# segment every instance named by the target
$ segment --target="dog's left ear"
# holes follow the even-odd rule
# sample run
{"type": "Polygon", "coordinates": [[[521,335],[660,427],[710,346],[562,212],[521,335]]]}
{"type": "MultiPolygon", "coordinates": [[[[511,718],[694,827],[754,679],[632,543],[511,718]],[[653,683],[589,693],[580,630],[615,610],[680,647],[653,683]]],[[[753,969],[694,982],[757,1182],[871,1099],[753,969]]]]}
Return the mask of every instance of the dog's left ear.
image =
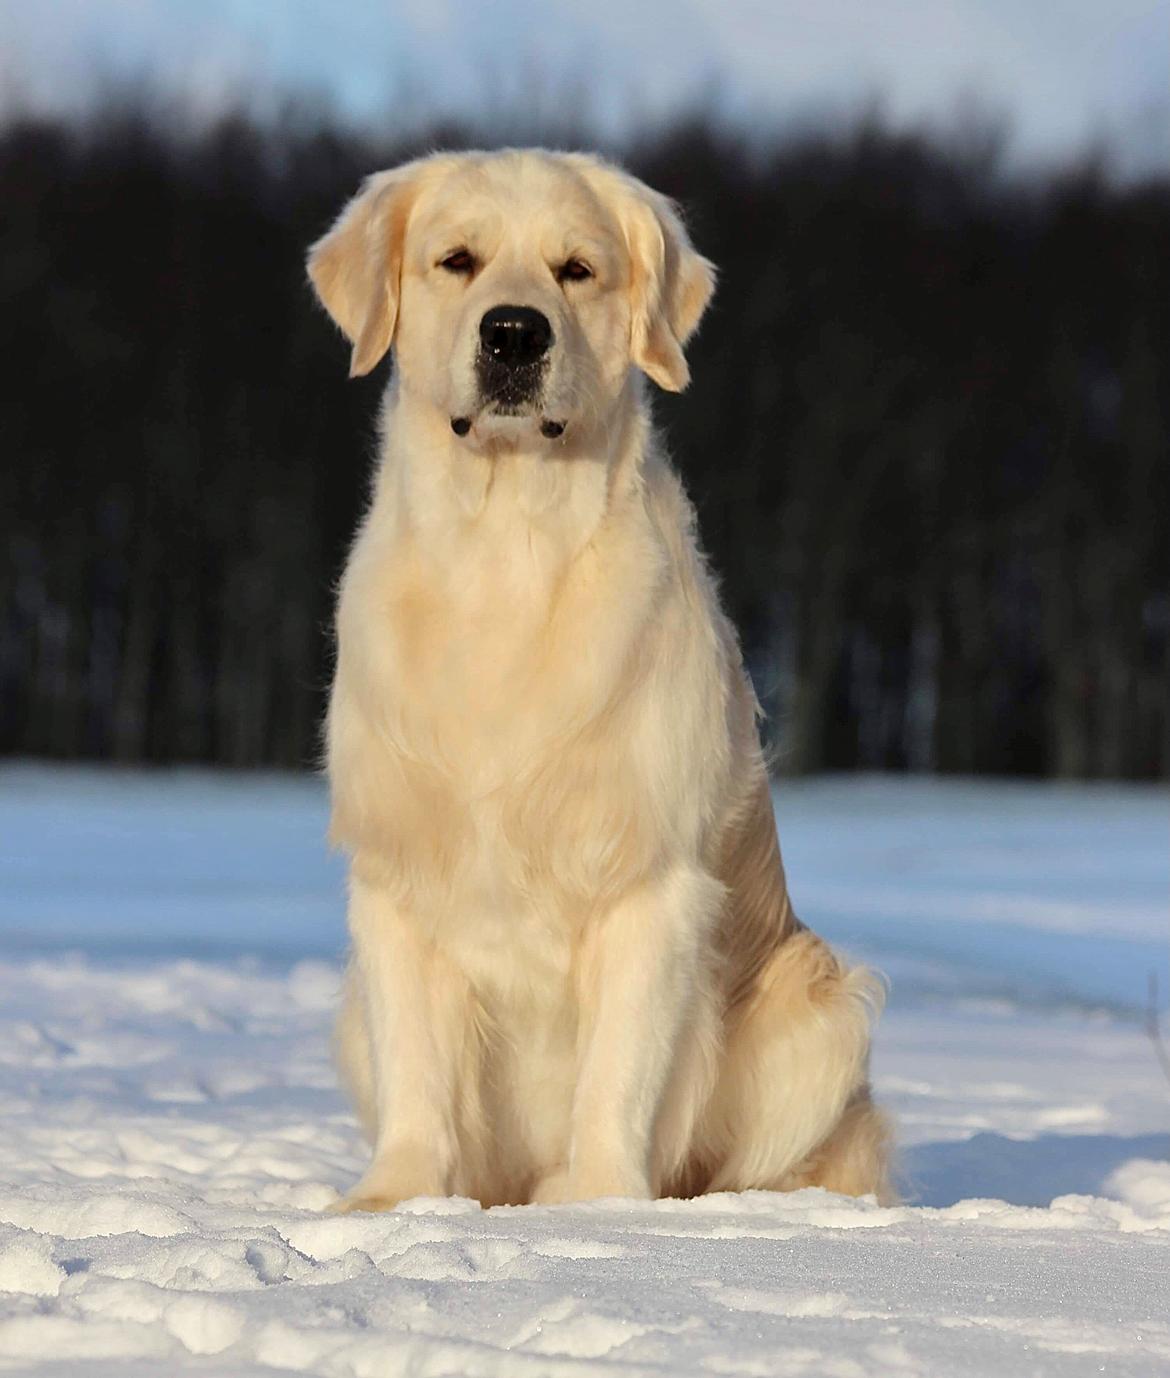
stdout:
{"type": "Polygon", "coordinates": [[[358,194],[348,203],[330,231],[309,249],[307,271],[320,301],[353,345],[349,377],[367,375],[390,349],[397,321],[403,251],[407,221],[417,190],[420,161],[367,177],[358,194]]]}
{"type": "Polygon", "coordinates": [[[697,327],[714,292],[716,277],[714,265],[696,252],[675,206],[668,199],[635,181],[635,202],[627,233],[633,262],[631,360],[664,390],[681,392],[691,380],[683,349],[697,327]]]}
{"type": "Polygon", "coordinates": [[[715,266],[696,252],[674,203],[627,173],[583,155],[571,155],[586,178],[604,196],[616,212],[624,230],[631,261],[631,361],[663,389],[679,393],[687,386],[691,375],[682,349],[694,332],[713,294],[716,278],[715,266]]]}

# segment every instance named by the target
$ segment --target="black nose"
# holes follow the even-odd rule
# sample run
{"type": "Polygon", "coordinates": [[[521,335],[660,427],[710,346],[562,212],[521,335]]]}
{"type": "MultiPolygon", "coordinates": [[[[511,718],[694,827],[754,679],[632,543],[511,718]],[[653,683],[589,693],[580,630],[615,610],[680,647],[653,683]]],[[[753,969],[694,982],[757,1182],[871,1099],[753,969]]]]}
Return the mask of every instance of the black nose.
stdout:
{"type": "Polygon", "coordinates": [[[518,367],[534,364],[547,352],[552,340],[552,330],[548,318],[536,309],[524,306],[500,305],[485,313],[479,326],[482,348],[495,361],[507,367],[518,367]]]}

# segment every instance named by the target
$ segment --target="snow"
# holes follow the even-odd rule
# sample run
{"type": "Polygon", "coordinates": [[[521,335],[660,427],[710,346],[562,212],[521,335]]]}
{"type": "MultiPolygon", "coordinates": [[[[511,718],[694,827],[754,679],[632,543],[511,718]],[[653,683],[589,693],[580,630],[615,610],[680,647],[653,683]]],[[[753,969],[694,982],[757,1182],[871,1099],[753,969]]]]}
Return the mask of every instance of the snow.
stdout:
{"type": "Polygon", "coordinates": [[[782,786],[777,809],[797,908],[823,933],[891,973],[892,994],[875,1049],[875,1086],[899,1120],[907,1204],[889,1208],[813,1192],[485,1211],[465,1200],[417,1200],[386,1216],[331,1216],[324,1209],[361,1169],[364,1150],[329,1066],[328,1037],[343,931],[341,866],[323,848],[324,797],[317,781],[191,773],[139,774],[12,765],[0,771],[0,1370],[57,1374],[585,1375],[1147,1375],[1170,1372],[1170,1096],[1141,1023],[1150,969],[1169,990],[1167,799],[1156,789],[925,782],[851,777],[782,786]]]}

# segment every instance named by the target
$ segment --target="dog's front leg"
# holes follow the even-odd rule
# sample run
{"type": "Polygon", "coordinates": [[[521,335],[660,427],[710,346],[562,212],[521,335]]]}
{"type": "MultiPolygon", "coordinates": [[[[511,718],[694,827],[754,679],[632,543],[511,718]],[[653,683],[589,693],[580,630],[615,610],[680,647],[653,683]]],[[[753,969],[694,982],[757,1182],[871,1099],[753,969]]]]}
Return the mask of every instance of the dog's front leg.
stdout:
{"type": "Polygon", "coordinates": [[[573,1108],[569,1162],[536,1186],[535,1200],[586,1200],[604,1196],[649,1197],[657,1190],[651,1167],[655,1123],[695,994],[697,970],[724,892],[721,886],[697,867],[679,864],[631,891],[602,918],[583,950],[581,985],[583,1043],[573,1108]]]}
{"type": "Polygon", "coordinates": [[[372,1162],[361,1180],[335,1208],[341,1211],[390,1209],[400,1201],[418,1196],[448,1194],[455,1165],[454,1099],[458,1051],[462,1043],[467,1006],[464,985],[388,892],[355,876],[351,877],[349,923],[370,1051],[371,1088],[376,1129],[372,1162]]]}

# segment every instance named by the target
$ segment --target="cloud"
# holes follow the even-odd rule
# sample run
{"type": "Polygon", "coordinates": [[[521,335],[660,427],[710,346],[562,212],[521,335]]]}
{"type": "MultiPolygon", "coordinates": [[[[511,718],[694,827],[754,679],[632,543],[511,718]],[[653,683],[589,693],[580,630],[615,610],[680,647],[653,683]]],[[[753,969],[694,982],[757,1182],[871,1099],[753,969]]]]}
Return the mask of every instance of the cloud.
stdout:
{"type": "Polygon", "coordinates": [[[58,0],[50,7],[0,0],[6,52],[0,84],[8,99],[56,109],[81,100],[93,72],[142,76],[208,110],[240,89],[255,97],[308,87],[359,120],[417,123],[435,113],[501,112],[528,102],[554,109],[565,100],[588,103],[597,125],[615,134],[634,118],[662,116],[714,88],[731,116],[771,119],[806,111],[849,113],[878,95],[893,118],[910,121],[953,115],[960,100],[973,98],[1013,120],[1018,151],[1024,158],[1060,156],[1102,132],[1154,163],[1170,156],[1158,134],[1158,114],[1166,115],[1170,35],[1162,5],[1142,0],[929,0],[643,0],[498,0],[488,5],[450,1],[290,0],[58,0]]]}

